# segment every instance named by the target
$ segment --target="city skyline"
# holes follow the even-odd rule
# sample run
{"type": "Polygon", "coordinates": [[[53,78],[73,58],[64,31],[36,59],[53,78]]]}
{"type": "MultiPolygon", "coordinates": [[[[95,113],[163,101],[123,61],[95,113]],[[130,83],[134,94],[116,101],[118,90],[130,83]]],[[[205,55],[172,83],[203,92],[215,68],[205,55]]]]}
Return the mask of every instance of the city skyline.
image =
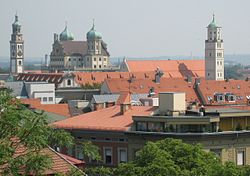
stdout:
{"type": "Polygon", "coordinates": [[[9,56],[9,43],[11,31],[11,25],[14,21],[14,16],[17,11],[22,27],[22,33],[24,34],[25,48],[25,57],[42,57],[46,54],[50,54],[52,48],[53,38],[53,33],[61,33],[65,26],[65,21],[67,21],[69,30],[74,34],[76,40],[86,40],[86,33],[92,28],[92,20],[95,19],[96,29],[101,33],[108,46],[112,58],[124,56],[129,57],[145,57],[162,56],[166,55],[170,56],[181,55],[186,56],[190,55],[199,56],[204,56],[204,42],[206,38],[206,27],[211,21],[214,12],[217,24],[222,27],[223,34],[223,38],[225,42],[225,54],[249,54],[248,50],[250,42],[250,19],[244,18],[250,15],[247,8],[250,4],[247,0],[241,1],[240,6],[237,2],[229,1],[222,1],[218,2],[214,0],[207,2],[200,2],[193,0],[187,2],[179,0],[174,2],[170,1],[145,2],[140,0],[136,1],[117,2],[112,0],[106,2],[90,1],[77,1],[72,2],[64,1],[59,1],[47,2],[47,0],[40,2],[34,2],[30,0],[23,2],[12,0],[4,3],[0,8],[0,20],[1,26],[4,26],[0,35],[1,42],[0,56],[9,56]]]}

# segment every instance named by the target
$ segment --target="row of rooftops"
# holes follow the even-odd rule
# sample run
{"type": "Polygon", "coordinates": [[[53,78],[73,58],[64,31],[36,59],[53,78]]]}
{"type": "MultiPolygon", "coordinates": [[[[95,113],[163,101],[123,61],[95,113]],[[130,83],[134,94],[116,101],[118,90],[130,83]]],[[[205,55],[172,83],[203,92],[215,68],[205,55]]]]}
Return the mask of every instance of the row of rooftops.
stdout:
{"type": "Polygon", "coordinates": [[[223,81],[207,80],[203,78],[192,77],[182,78],[171,78],[165,77],[165,73],[159,80],[159,82],[156,82],[156,75],[154,72],[150,73],[143,73],[113,72],[73,72],[69,73],[55,73],[33,74],[19,74],[16,79],[19,81],[36,82],[45,82],[54,83],[57,85],[61,83],[65,79],[69,77],[73,77],[77,85],[91,84],[98,83],[104,83],[107,90],[101,89],[101,94],[113,94],[123,92],[139,93],[144,94],[149,92],[152,87],[156,93],[173,91],[171,92],[186,92],[186,100],[189,102],[198,102],[205,105],[207,104],[211,105],[228,104],[248,104],[250,96],[250,81],[246,80],[227,80],[223,81]]]}

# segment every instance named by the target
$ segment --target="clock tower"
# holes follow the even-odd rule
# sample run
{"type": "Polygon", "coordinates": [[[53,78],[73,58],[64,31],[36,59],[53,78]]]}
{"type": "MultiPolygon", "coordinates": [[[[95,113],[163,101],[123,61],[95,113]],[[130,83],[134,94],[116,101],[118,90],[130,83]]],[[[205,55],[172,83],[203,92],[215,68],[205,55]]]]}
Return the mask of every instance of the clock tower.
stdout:
{"type": "Polygon", "coordinates": [[[12,31],[10,43],[10,74],[14,74],[23,73],[24,69],[23,70],[24,60],[24,43],[23,36],[21,33],[21,25],[18,20],[18,16],[16,14],[15,16],[15,20],[13,24],[12,25],[12,31]]]}

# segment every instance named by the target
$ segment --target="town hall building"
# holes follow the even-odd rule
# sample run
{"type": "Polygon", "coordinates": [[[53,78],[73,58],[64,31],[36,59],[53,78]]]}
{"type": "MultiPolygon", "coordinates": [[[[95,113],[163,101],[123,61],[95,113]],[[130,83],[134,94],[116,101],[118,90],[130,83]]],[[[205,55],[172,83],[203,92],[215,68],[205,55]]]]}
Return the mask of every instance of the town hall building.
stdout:
{"type": "Polygon", "coordinates": [[[67,24],[64,30],[58,37],[58,34],[54,34],[54,42],[52,46],[52,51],[50,55],[50,64],[49,68],[51,72],[70,70],[74,71],[75,70],[105,70],[109,69],[110,65],[109,58],[110,55],[107,49],[107,44],[102,40],[102,36],[100,32],[96,31],[94,22],[91,30],[87,34],[87,41],[75,41],[74,36],[69,30],[67,24]]]}

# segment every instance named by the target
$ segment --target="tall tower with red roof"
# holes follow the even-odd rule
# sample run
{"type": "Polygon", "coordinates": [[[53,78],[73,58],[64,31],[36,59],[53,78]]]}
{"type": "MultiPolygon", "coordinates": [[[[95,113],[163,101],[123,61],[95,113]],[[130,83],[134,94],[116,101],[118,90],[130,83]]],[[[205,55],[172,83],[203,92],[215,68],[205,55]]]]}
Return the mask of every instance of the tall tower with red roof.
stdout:
{"type": "Polygon", "coordinates": [[[223,40],[221,36],[221,27],[217,26],[216,22],[215,21],[215,17],[213,14],[213,18],[212,21],[207,27],[207,40],[205,40],[205,78],[208,80],[224,80],[224,49],[223,40]]]}

